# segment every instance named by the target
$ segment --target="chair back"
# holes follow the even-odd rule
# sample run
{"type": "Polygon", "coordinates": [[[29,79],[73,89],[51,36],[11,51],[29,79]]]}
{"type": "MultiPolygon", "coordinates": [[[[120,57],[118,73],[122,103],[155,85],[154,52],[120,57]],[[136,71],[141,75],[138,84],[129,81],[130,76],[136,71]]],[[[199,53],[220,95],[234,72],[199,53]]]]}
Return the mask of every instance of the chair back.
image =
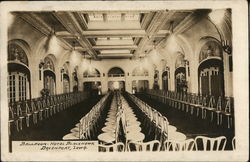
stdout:
{"type": "Polygon", "coordinates": [[[221,111],[222,109],[222,100],[220,95],[218,98],[218,99],[217,103],[216,108],[217,111],[221,111]]]}
{"type": "Polygon", "coordinates": [[[233,137],[232,142],[232,146],[233,150],[236,150],[236,141],[235,137],[233,137]]]}
{"type": "Polygon", "coordinates": [[[142,152],[147,151],[151,152],[156,151],[160,151],[160,147],[161,145],[159,141],[157,140],[152,140],[154,141],[144,142],[146,143],[140,142],[136,142],[132,141],[128,143],[128,151],[133,151],[142,152]]]}
{"type": "Polygon", "coordinates": [[[101,144],[98,145],[99,149],[99,152],[124,152],[125,148],[123,143],[119,142],[118,143],[112,144],[107,145],[101,144]]]}
{"type": "Polygon", "coordinates": [[[198,136],[195,138],[195,142],[196,150],[211,151],[215,151],[224,150],[225,148],[225,147],[227,140],[225,136],[222,136],[213,138],[202,136],[198,136]]]}
{"type": "Polygon", "coordinates": [[[164,143],[164,150],[167,151],[193,151],[195,148],[195,143],[194,139],[189,139],[187,140],[182,141],[172,140],[166,140],[164,143]]]}

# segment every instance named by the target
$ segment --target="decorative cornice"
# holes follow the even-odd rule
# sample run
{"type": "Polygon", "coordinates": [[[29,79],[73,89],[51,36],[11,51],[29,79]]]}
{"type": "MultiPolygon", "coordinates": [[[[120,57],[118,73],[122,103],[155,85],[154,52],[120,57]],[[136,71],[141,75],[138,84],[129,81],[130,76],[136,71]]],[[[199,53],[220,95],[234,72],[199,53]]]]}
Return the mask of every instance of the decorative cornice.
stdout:
{"type": "Polygon", "coordinates": [[[82,36],[82,33],[83,31],[79,24],[77,20],[74,16],[73,13],[69,12],[53,12],[54,15],[62,24],[68,31],[68,32],[77,37],[77,39],[76,39],[81,46],[88,49],[88,53],[95,58],[96,58],[97,54],[92,48],[92,46],[87,39],[82,36]]]}

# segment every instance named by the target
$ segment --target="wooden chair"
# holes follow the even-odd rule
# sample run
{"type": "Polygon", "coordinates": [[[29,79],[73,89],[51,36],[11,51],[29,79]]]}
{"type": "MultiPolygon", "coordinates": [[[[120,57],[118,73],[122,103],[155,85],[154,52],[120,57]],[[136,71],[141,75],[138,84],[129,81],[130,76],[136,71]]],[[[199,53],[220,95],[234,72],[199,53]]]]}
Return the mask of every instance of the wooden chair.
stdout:
{"type": "Polygon", "coordinates": [[[195,147],[195,143],[194,139],[189,139],[187,140],[182,141],[174,140],[166,140],[164,143],[164,150],[167,151],[194,151],[195,147]]]}
{"type": "Polygon", "coordinates": [[[119,143],[111,144],[105,144],[107,145],[103,144],[98,144],[99,152],[123,152],[125,151],[125,147],[123,143],[121,142],[117,142],[119,143]]]}
{"type": "Polygon", "coordinates": [[[225,147],[227,140],[225,136],[222,136],[213,138],[202,136],[197,136],[195,139],[195,144],[196,150],[211,151],[221,151],[225,149],[225,147]]]}
{"type": "Polygon", "coordinates": [[[136,142],[132,141],[128,143],[128,150],[129,152],[133,151],[140,152],[147,151],[151,152],[156,151],[160,151],[161,144],[160,143],[158,140],[152,140],[154,141],[144,142],[136,142]]]}

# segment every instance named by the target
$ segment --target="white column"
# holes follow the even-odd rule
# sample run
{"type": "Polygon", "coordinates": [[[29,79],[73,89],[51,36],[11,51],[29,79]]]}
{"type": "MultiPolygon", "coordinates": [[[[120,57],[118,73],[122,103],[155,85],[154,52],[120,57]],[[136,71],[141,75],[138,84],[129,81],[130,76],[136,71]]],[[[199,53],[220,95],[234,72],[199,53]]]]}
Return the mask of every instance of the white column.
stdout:
{"type": "Polygon", "coordinates": [[[106,94],[108,90],[108,76],[106,72],[104,77],[102,72],[101,77],[101,84],[102,88],[101,89],[103,94],[106,94]]]}
{"type": "Polygon", "coordinates": [[[189,92],[194,93],[198,93],[198,85],[199,87],[198,82],[198,61],[196,60],[190,60],[189,65],[190,70],[189,85],[188,83],[189,88],[189,92]]]}
{"type": "Polygon", "coordinates": [[[162,71],[163,73],[162,68],[160,68],[159,71],[159,81],[158,79],[159,89],[163,90],[162,89],[162,71]]]}
{"type": "Polygon", "coordinates": [[[224,67],[224,80],[225,92],[225,96],[233,96],[233,77],[232,72],[229,71],[229,55],[227,53],[223,52],[223,57],[224,61],[223,59],[224,63],[223,61],[224,67]]]}
{"type": "Polygon", "coordinates": [[[39,75],[39,66],[40,60],[38,61],[34,60],[33,59],[32,64],[29,65],[30,72],[31,76],[30,75],[31,88],[30,86],[31,90],[31,98],[36,98],[41,96],[40,92],[43,88],[43,82],[44,78],[43,73],[43,68],[40,69],[41,71],[41,79],[40,81],[39,75]]]}
{"type": "Polygon", "coordinates": [[[174,91],[175,89],[175,77],[174,72],[175,74],[175,67],[173,62],[171,65],[170,63],[170,73],[169,86],[170,84],[169,90],[174,91]]]}

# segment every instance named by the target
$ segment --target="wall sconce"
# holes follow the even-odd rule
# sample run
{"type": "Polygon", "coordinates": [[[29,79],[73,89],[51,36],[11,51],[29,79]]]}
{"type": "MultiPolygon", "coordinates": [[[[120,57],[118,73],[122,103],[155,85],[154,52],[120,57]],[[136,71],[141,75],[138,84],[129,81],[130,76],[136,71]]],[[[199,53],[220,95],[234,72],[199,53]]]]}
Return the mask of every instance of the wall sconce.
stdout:
{"type": "Polygon", "coordinates": [[[43,60],[41,60],[39,64],[39,69],[43,68],[44,64],[45,64],[43,60]]]}
{"type": "Polygon", "coordinates": [[[212,24],[213,24],[218,33],[220,38],[220,42],[224,52],[225,52],[230,55],[232,54],[232,46],[228,43],[230,42],[226,40],[224,41],[221,33],[216,24],[214,22],[212,17],[212,20],[210,16],[209,19],[212,24]]]}
{"type": "Polygon", "coordinates": [[[61,82],[63,78],[64,69],[63,67],[61,70],[61,82]]]}
{"type": "Polygon", "coordinates": [[[129,73],[127,73],[127,76],[129,76],[129,73]]]}
{"type": "Polygon", "coordinates": [[[103,77],[105,77],[105,73],[103,73],[103,77]]]}
{"type": "Polygon", "coordinates": [[[41,60],[39,64],[39,80],[41,80],[41,73],[42,71],[40,70],[44,67],[44,63],[45,64],[43,60],[41,60]]]}
{"type": "Polygon", "coordinates": [[[184,60],[186,66],[189,66],[189,61],[188,60],[184,60]]]}
{"type": "Polygon", "coordinates": [[[232,48],[229,43],[229,41],[225,40],[227,41],[222,41],[222,47],[225,52],[230,55],[232,54],[232,48]]]}

